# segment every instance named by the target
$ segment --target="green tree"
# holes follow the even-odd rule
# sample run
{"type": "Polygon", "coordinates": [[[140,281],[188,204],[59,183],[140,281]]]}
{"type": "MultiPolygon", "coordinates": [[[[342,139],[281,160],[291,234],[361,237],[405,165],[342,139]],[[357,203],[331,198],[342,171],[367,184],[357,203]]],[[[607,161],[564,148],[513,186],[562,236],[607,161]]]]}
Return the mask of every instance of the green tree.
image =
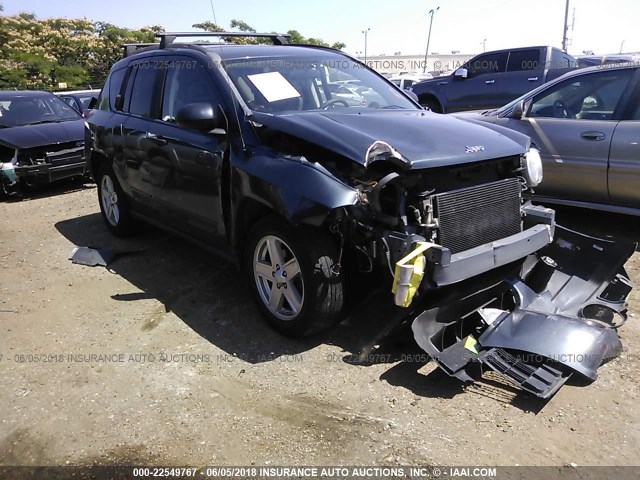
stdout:
{"type": "Polygon", "coordinates": [[[157,31],[163,31],[161,26],[151,26],[136,30],[125,29],[103,22],[93,23],[84,19],[72,19],[58,18],[39,20],[32,14],[23,13],[15,16],[0,16],[0,88],[58,89],[60,83],[65,83],[71,88],[101,87],[112,64],[122,57],[122,43],[154,42],[157,31]]]}
{"type": "MultiPolygon", "coordinates": [[[[290,35],[289,41],[293,44],[307,44],[331,47],[340,50],[345,48],[346,44],[342,42],[336,42],[330,45],[321,39],[313,38],[306,38],[296,30],[290,30],[286,33],[290,35]]],[[[225,37],[226,42],[240,44],[249,44],[270,43],[268,39],[245,37],[225,37]]],[[[222,32],[226,30],[210,20],[192,25],[195,28],[211,32],[222,32]]],[[[233,19],[230,24],[231,31],[236,30],[242,32],[247,32],[256,33],[255,29],[242,20],[233,19]]]]}

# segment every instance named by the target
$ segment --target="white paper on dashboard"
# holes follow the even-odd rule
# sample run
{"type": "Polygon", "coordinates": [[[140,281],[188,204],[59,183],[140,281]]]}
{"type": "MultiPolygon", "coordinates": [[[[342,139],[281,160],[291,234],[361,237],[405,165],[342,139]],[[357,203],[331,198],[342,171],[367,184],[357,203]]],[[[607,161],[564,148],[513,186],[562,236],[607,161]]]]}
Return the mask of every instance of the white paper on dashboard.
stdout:
{"type": "Polygon", "coordinates": [[[266,99],[269,102],[300,97],[300,93],[291,84],[280,72],[270,72],[251,75],[247,75],[249,79],[266,99]]]}

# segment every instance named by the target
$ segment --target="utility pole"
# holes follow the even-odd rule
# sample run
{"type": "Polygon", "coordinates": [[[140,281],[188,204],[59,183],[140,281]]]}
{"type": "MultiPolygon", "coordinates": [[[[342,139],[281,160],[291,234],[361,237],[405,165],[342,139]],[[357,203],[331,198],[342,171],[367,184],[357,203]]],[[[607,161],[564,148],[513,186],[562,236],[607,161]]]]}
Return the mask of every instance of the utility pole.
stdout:
{"type": "Polygon", "coordinates": [[[621,42],[620,49],[619,53],[622,54],[623,46],[626,40],[624,40],[621,42]]]}
{"type": "Polygon", "coordinates": [[[485,49],[486,43],[486,39],[487,38],[483,39],[482,43],[483,47],[483,53],[486,52],[486,47],[485,49]]]}
{"type": "Polygon", "coordinates": [[[563,33],[562,48],[563,52],[567,53],[567,43],[568,20],[569,4],[569,0],[566,0],[564,23],[563,33]]]}
{"type": "Polygon", "coordinates": [[[434,14],[439,10],[439,5],[434,11],[433,9],[429,11],[430,19],[430,23],[429,27],[427,43],[426,48],[424,62],[423,69],[423,73],[426,71],[429,48],[431,32],[434,14]]]}
{"type": "Polygon", "coordinates": [[[364,35],[365,40],[364,51],[364,60],[365,66],[367,63],[367,39],[368,33],[370,30],[370,28],[366,28],[368,29],[362,31],[362,32],[364,35]]]}

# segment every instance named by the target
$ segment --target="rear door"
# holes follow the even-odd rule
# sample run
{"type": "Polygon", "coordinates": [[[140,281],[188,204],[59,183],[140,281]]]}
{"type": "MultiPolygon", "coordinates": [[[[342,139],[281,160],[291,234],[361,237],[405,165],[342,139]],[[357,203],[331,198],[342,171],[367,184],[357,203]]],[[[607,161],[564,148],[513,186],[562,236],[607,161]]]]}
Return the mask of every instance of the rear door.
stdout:
{"type": "Polygon", "coordinates": [[[507,72],[496,77],[496,101],[501,105],[508,103],[514,99],[534,89],[543,83],[545,58],[540,48],[535,49],[517,50],[510,52],[507,64],[507,72]]]}
{"type": "Polygon", "coordinates": [[[526,117],[520,120],[503,118],[496,122],[529,135],[541,153],[544,165],[544,178],[542,184],[535,191],[540,195],[586,202],[609,203],[607,180],[608,160],[613,134],[616,129],[620,112],[619,105],[633,72],[629,70],[604,70],[573,77],[544,90],[533,98],[526,117]]]}
{"type": "Polygon", "coordinates": [[[126,171],[126,182],[133,199],[146,214],[157,210],[158,206],[153,199],[154,182],[158,174],[151,168],[147,155],[149,147],[153,142],[149,140],[154,119],[159,116],[159,100],[162,78],[161,57],[146,57],[131,64],[128,77],[123,109],[128,115],[122,127],[122,138],[124,159],[126,171]]]}
{"type": "Polygon", "coordinates": [[[501,106],[497,93],[497,78],[505,71],[509,52],[497,52],[478,56],[466,64],[467,78],[462,78],[451,75],[446,86],[447,92],[447,112],[451,112],[475,109],[487,109],[501,106]]]}

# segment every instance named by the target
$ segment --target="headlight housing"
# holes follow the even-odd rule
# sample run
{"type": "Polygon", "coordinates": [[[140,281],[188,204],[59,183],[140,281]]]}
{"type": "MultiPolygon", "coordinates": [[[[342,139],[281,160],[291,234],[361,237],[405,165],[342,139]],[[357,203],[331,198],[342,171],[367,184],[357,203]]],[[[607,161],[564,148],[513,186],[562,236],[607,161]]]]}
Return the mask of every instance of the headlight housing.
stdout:
{"type": "Polygon", "coordinates": [[[523,157],[523,174],[529,186],[534,187],[540,184],[543,178],[543,167],[541,157],[539,151],[532,147],[523,157]]]}

